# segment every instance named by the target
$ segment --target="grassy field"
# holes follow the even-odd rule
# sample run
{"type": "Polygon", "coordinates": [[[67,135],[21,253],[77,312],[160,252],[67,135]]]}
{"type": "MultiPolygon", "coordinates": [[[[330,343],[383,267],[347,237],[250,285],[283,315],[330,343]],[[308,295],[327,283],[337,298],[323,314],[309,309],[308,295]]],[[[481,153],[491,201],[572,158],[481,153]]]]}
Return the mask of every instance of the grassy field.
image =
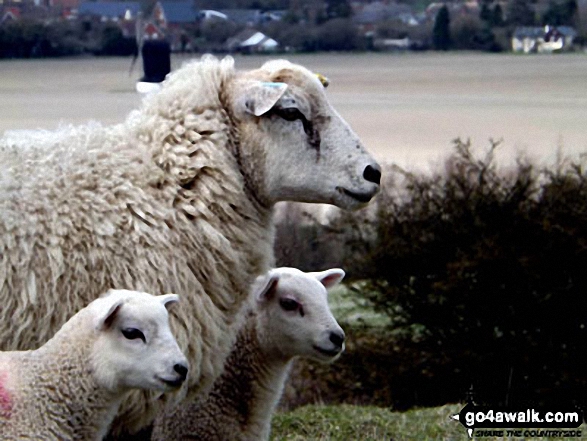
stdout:
{"type": "MultiPolygon", "coordinates": [[[[325,406],[315,405],[302,407],[291,412],[278,414],[274,417],[273,424],[272,440],[303,441],[380,441],[384,440],[393,441],[464,441],[469,439],[462,425],[449,417],[463,409],[463,404],[450,404],[441,407],[420,409],[403,412],[394,412],[388,409],[374,407],[345,405],[333,406],[325,406]]],[[[580,427],[582,434],[581,438],[563,438],[527,437],[523,438],[511,437],[474,438],[474,439],[515,440],[537,441],[570,439],[575,441],[587,439],[587,429],[584,425],[580,427]]]]}
{"type": "Polygon", "coordinates": [[[373,441],[386,440],[402,441],[407,440],[466,440],[467,436],[461,425],[450,419],[450,415],[459,411],[463,407],[459,405],[449,405],[437,408],[416,410],[401,413],[382,408],[346,405],[334,406],[322,406],[317,405],[303,407],[291,412],[275,415],[273,426],[273,440],[338,440],[342,441],[353,440],[373,441]]]}
{"type": "MultiPolygon", "coordinates": [[[[500,153],[509,160],[521,150],[542,161],[553,161],[559,144],[568,153],[583,152],[586,147],[584,113],[587,103],[587,90],[584,86],[587,56],[582,54],[527,56],[457,52],[446,54],[429,52],[404,54],[348,54],[284,55],[290,59],[327,76],[332,80],[327,93],[333,105],[357,133],[371,153],[381,161],[393,162],[405,167],[429,167],[453,151],[451,141],[457,137],[470,138],[475,146],[486,147],[489,138],[504,140],[500,153]]],[[[134,90],[136,80],[140,75],[138,67],[129,75],[130,58],[86,58],[39,60],[1,60],[0,65],[0,132],[13,129],[53,128],[61,122],[78,124],[93,119],[109,124],[121,122],[129,111],[139,105],[140,97],[134,90]]],[[[248,56],[235,59],[239,69],[259,67],[268,56],[248,56]]],[[[173,67],[178,68],[187,57],[173,57],[173,67]]]]}

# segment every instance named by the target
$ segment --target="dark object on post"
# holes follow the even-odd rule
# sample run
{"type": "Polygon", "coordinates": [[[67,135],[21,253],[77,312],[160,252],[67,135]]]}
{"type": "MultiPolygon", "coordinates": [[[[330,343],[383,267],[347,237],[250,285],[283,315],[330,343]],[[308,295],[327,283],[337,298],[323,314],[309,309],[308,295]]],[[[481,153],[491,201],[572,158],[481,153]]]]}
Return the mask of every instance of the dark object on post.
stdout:
{"type": "Polygon", "coordinates": [[[170,44],[165,40],[154,39],[152,40],[145,40],[142,46],[141,51],[143,62],[143,67],[144,75],[140,80],[141,82],[158,83],[162,82],[171,69],[170,58],[171,51],[170,44]]]}

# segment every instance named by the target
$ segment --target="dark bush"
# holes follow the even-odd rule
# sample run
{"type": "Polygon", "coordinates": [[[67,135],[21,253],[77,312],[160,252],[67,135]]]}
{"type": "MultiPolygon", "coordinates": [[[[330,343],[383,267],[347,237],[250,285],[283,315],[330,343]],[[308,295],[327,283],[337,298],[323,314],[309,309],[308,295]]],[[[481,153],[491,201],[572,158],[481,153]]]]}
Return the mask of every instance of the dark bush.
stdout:
{"type": "MultiPolygon", "coordinates": [[[[485,159],[473,157],[469,144],[457,141],[457,152],[452,158],[445,173],[427,177],[406,174],[406,193],[399,195],[384,193],[377,207],[376,223],[378,230],[375,250],[369,257],[369,272],[365,292],[376,308],[394,319],[394,327],[400,329],[419,324],[426,330],[418,342],[407,341],[405,347],[436,355],[428,361],[429,376],[450,366],[453,384],[473,384],[492,401],[582,400],[587,390],[587,369],[583,350],[587,341],[587,177],[578,163],[539,172],[531,164],[520,162],[513,171],[499,173],[492,156],[493,147],[485,159]]],[[[437,397],[444,402],[459,396],[437,397]]]]}
{"type": "Polygon", "coordinates": [[[121,28],[114,24],[108,24],[102,29],[101,42],[98,50],[97,55],[124,56],[134,55],[137,50],[137,45],[135,37],[124,37],[121,28]]]}
{"type": "MultiPolygon", "coordinates": [[[[438,405],[465,399],[465,391],[473,384],[480,400],[498,404],[526,404],[587,403],[587,361],[583,353],[587,342],[587,176],[581,164],[565,162],[542,171],[528,162],[520,161],[509,169],[498,169],[493,156],[494,144],[484,158],[476,158],[467,142],[456,141],[456,152],[447,163],[446,170],[432,175],[416,175],[401,171],[383,173],[395,180],[395,185],[385,184],[373,210],[352,215],[344,214],[328,225],[330,235],[339,233],[339,240],[321,239],[337,246],[321,250],[339,253],[324,257],[329,262],[340,261],[351,279],[361,280],[357,295],[368,298],[376,310],[387,315],[392,323],[388,328],[374,330],[358,345],[354,345],[333,371],[326,372],[326,385],[344,381],[344,390],[323,389],[315,394],[352,402],[372,396],[374,401],[403,409],[418,405],[438,405]]],[[[311,376],[316,367],[304,367],[300,373],[311,376]]]]}
{"type": "Polygon", "coordinates": [[[44,56],[44,49],[48,46],[47,29],[42,23],[31,20],[25,20],[14,22],[10,20],[0,26],[0,58],[26,58],[44,56]]]}

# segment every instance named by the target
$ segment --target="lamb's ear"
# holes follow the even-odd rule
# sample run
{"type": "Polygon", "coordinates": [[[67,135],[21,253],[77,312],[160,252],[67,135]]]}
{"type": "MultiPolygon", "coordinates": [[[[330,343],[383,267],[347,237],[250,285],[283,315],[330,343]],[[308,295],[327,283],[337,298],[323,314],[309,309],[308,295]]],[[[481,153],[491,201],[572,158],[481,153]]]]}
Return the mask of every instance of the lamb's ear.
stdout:
{"type": "Polygon", "coordinates": [[[124,302],[124,299],[120,299],[115,302],[110,304],[109,308],[106,308],[107,303],[105,303],[104,307],[97,315],[94,323],[95,329],[99,331],[103,331],[109,329],[114,321],[122,306],[124,302]]]}
{"type": "Polygon", "coordinates": [[[167,308],[172,304],[179,302],[179,297],[177,294],[173,294],[169,293],[171,294],[166,294],[157,296],[158,300],[167,308]]]}
{"type": "Polygon", "coordinates": [[[261,116],[270,110],[284,94],[288,86],[286,83],[276,82],[268,82],[254,81],[245,88],[242,99],[243,100],[246,111],[256,116],[261,116]]]}
{"type": "Polygon", "coordinates": [[[333,268],[320,272],[310,273],[328,289],[336,285],[341,282],[345,275],[344,270],[337,268],[333,268]]]}
{"type": "Polygon", "coordinates": [[[266,302],[270,300],[274,297],[276,293],[279,280],[279,274],[270,274],[268,275],[259,276],[254,283],[253,288],[255,297],[257,301],[262,302],[266,302]]]}

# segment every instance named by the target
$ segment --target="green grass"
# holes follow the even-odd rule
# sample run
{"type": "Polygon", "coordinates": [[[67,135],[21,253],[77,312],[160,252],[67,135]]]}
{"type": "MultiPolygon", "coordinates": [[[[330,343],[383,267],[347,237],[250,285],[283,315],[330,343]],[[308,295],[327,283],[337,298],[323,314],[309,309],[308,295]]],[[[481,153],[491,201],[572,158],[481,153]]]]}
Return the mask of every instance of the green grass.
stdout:
{"type": "MultiPolygon", "coordinates": [[[[449,417],[463,409],[463,404],[450,404],[439,407],[418,409],[402,412],[394,412],[388,409],[368,406],[338,405],[334,406],[308,405],[286,413],[279,413],[274,416],[271,440],[306,441],[410,441],[414,440],[421,441],[433,440],[444,441],[465,441],[469,439],[462,425],[449,417]]],[[[473,439],[494,440],[527,440],[545,441],[552,438],[515,438],[509,437],[477,438],[473,439]]],[[[568,440],[587,440],[587,428],[582,425],[582,438],[571,438],[568,440]]],[[[553,438],[560,441],[564,438],[553,438]]]]}
{"type": "Polygon", "coordinates": [[[334,315],[339,322],[351,325],[358,324],[364,324],[370,327],[386,326],[389,322],[389,318],[383,314],[375,312],[365,299],[345,285],[341,284],[329,290],[329,304],[334,315]]]}
{"type": "Polygon", "coordinates": [[[467,436],[461,425],[450,419],[450,415],[458,412],[463,407],[459,405],[448,405],[437,408],[415,410],[404,412],[393,412],[389,409],[366,406],[341,405],[331,406],[309,405],[290,412],[276,415],[273,420],[272,440],[338,440],[342,441],[355,440],[373,441],[388,440],[400,441],[407,440],[466,440],[467,436]]]}

